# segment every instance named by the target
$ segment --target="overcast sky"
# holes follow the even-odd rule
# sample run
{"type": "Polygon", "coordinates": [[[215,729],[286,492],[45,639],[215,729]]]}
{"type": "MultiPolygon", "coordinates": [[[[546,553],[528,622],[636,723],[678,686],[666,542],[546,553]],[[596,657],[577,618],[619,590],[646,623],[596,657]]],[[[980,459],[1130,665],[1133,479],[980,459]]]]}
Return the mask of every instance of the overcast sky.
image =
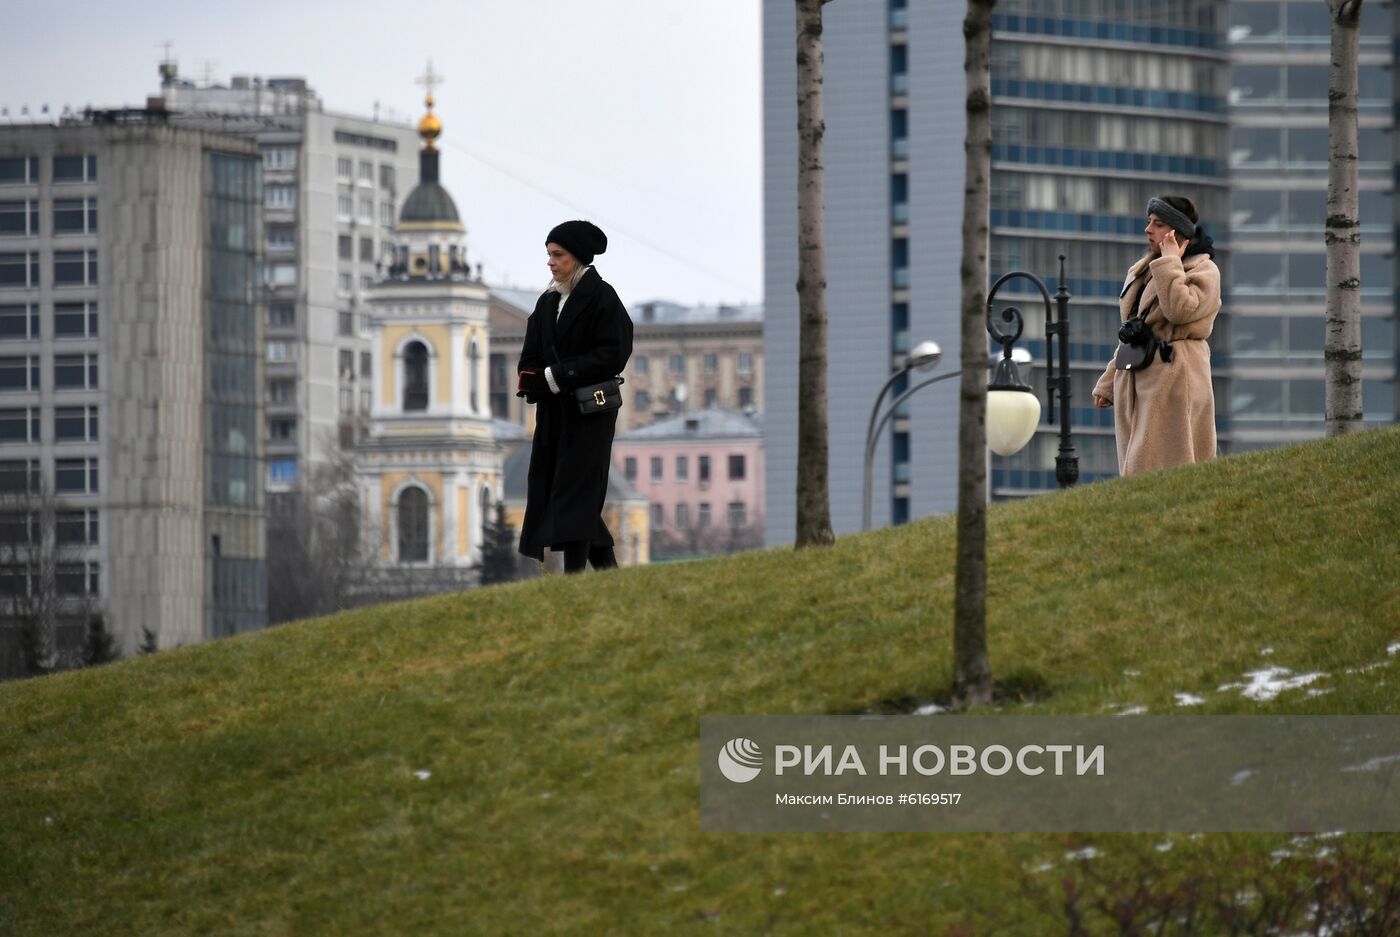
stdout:
{"type": "Polygon", "coordinates": [[[557,221],[586,216],[605,229],[611,248],[595,262],[629,304],[658,297],[690,304],[762,300],[760,3],[756,0],[460,0],[394,4],[356,0],[202,4],[135,0],[70,0],[61,11],[36,3],[14,5],[0,34],[0,103],[14,120],[21,108],[137,105],[159,90],[157,67],[168,39],[183,77],[226,83],[231,75],[305,76],[329,110],[371,116],[378,101],[383,115],[416,122],[423,112],[421,76],[429,59],[443,77],[436,110],[443,121],[443,175],[468,229],[468,255],[484,264],[489,283],[535,289],[547,284],[543,237],[557,221]]]}

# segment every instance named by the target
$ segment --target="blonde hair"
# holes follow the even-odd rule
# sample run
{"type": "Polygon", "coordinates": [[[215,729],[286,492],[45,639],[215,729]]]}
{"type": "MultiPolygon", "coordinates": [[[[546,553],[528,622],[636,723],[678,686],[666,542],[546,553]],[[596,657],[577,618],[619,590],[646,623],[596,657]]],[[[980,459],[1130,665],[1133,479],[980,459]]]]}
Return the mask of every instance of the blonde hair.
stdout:
{"type": "Polygon", "coordinates": [[[547,289],[566,295],[572,292],[584,275],[590,269],[591,265],[581,263],[575,258],[575,267],[571,274],[563,282],[552,280],[547,289]]]}

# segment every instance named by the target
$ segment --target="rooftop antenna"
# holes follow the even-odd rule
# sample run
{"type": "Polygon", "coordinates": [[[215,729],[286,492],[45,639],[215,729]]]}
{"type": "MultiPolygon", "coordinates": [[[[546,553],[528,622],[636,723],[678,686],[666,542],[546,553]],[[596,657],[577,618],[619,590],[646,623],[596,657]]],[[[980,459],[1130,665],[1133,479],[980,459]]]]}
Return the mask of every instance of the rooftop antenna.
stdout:
{"type": "Polygon", "coordinates": [[[177,75],[177,63],[173,58],[171,52],[174,43],[168,39],[156,44],[162,48],[163,52],[162,59],[158,68],[158,72],[161,78],[162,86],[173,84],[177,75]]]}
{"type": "Polygon", "coordinates": [[[204,65],[204,73],[203,78],[204,88],[212,87],[213,83],[213,75],[214,69],[217,64],[217,60],[205,60],[204,65]]]}

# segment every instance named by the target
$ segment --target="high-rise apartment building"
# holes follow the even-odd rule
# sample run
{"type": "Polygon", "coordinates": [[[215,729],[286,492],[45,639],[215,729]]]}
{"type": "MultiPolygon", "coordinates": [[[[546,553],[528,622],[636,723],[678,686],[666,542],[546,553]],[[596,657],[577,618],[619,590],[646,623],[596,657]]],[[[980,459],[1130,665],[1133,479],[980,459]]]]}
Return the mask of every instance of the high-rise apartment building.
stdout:
{"type": "MultiPolygon", "coordinates": [[[[1324,411],[1325,224],[1328,155],[1327,100],[1330,25],[1327,4],[1292,0],[1233,0],[1227,37],[1231,54],[1231,255],[1224,358],[1215,368],[1222,379],[1217,405],[1228,451],[1273,447],[1323,435],[1324,411]]],[[[1363,403],[1366,423],[1392,422],[1396,415],[1396,212],[1395,57],[1398,39],[1395,5],[1385,0],[1368,0],[1362,7],[1358,79],[1363,403]]]]}
{"type": "Polygon", "coordinates": [[[200,86],[180,78],[173,63],[162,64],[160,99],[174,123],[244,136],[256,141],[263,156],[267,303],[265,395],[268,491],[275,505],[278,494],[296,488],[313,466],[324,463],[337,451],[347,451],[362,432],[372,404],[371,348],[366,297],[379,275],[405,193],[417,182],[417,136],[413,125],[329,112],[303,78],[233,78],[228,87],[200,86]]]}
{"type": "Polygon", "coordinates": [[[100,613],[128,655],[151,633],[163,648],[262,627],[266,623],[262,457],[259,403],[263,306],[256,276],[261,254],[260,157],[256,146],[238,138],[170,127],[159,112],[99,112],[61,125],[14,125],[0,128],[0,512],[0,598],[7,618],[41,592],[52,592],[62,626],[66,613],[100,613]]]}

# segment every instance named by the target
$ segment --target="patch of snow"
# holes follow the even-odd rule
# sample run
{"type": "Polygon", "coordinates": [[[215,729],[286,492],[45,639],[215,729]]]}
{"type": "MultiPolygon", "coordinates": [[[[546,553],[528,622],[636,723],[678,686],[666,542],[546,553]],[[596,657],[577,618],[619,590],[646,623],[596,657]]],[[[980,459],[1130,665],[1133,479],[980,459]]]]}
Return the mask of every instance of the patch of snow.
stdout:
{"type": "Polygon", "coordinates": [[[1176,704],[1179,706],[1189,706],[1202,705],[1207,701],[1204,698],[1184,692],[1178,691],[1175,694],[1176,704]]]}
{"type": "Polygon", "coordinates": [[[1147,709],[1145,706],[1137,705],[1129,706],[1116,714],[1118,716],[1126,716],[1141,715],[1147,713],[1147,709]]]}
{"type": "Polygon", "coordinates": [[[1311,688],[1306,691],[1306,697],[1313,698],[1325,695],[1334,691],[1334,688],[1329,687],[1327,688],[1311,688]]]}
{"type": "Polygon", "coordinates": [[[1043,862],[1029,870],[1033,873],[1041,873],[1052,870],[1055,867],[1053,863],[1047,862],[1043,862]]]}
{"type": "Polygon", "coordinates": [[[933,702],[929,702],[922,705],[915,709],[913,715],[930,715],[942,713],[947,711],[945,707],[933,702]]]}
{"type": "Polygon", "coordinates": [[[779,887],[774,889],[772,894],[776,897],[780,897],[786,894],[786,888],[779,887]]]}
{"type": "Polygon", "coordinates": [[[1293,857],[1294,853],[1290,850],[1286,849],[1278,849],[1271,852],[1271,857],[1277,861],[1287,858],[1293,857]]]}
{"type": "Polygon", "coordinates": [[[54,823],[54,819],[51,815],[44,817],[44,823],[47,825],[51,825],[54,823]]]}
{"type": "Polygon", "coordinates": [[[1170,841],[1165,841],[1155,845],[1154,849],[1161,853],[1169,852],[1174,848],[1174,844],[1170,841]]]}
{"type": "Polygon", "coordinates": [[[428,780],[431,776],[431,771],[419,769],[413,772],[415,777],[421,780],[428,780]]]}
{"type": "Polygon", "coordinates": [[[1346,766],[1339,770],[1346,772],[1375,771],[1382,766],[1390,763],[1400,761],[1400,754],[1394,754],[1385,756],[1379,756],[1357,765],[1346,766]]]}
{"type": "Polygon", "coordinates": [[[1066,861],[1083,860],[1096,858],[1101,855],[1100,851],[1091,845],[1077,850],[1070,851],[1065,854],[1066,861]]]}
{"type": "Polygon", "coordinates": [[[1232,786],[1238,786],[1242,784],[1256,773],[1253,769],[1242,769],[1233,775],[1230,782],[1232,786]]]}
{"type": "Polygon", "coordinates": [[[1140,671],[1133,669],[1126,669],[1123,671],[1123,675],[1129,677],[1137,677],[1141,675],[1140,671]]]}
{"type": "Polygon", "coordinates": [[[1274,667],[1244,673],[1249,683],[1233,683],[1220,686],[1219,690],[1241,689],[1243,697],[1259,701],[1271,701],[1284,691],[1303,687],[1319,679],[1325,678],[1327,674],[1319,672],[1296,674],[1285,668],[1274,667]]]}
{"type": "Polygon", "coordinates": [[[1259,652],[1261,656],[1269,656],[1274,653],[1274,649],[1270,646],[1262,647],[1259,652]]]}
{"type": "Polygon", "coordinates": [[[1388,666],[1389,661],[1382,660],[1358,667],[1350,668],[1345,671],[1348,674],[1364,674],[1388,666]]]}
{"type": "Polygon", "coordinates": [[[1400,641],[1396,641],[1388,645],[1386,649],[1387,655],[1392,656],[1400,653],[1400,641]]]}

